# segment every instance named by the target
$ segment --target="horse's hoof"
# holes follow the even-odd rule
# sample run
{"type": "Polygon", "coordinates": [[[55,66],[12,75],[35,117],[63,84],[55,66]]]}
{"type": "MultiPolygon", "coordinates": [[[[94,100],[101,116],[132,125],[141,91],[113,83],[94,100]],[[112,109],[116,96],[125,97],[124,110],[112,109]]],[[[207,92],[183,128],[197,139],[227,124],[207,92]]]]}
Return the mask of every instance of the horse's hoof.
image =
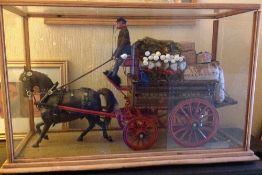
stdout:
{"type": "Polygon", "coordinates": [[[49,138],[47,134],[46,136],[45,134],[44,139],[49,140],[49,138]]]}
{"type": "Polygon", "coordinates": [[[39,144],[34,144],[31,146],[35,148],[39,147],[39,144]]]}
{"type": "Polygon", "coordinates": [[[107,140],[110,142],[113,142],[113,140],[111,136],[108,136],[107,140]]]}
{"type": "Polygon", "coordinates": [[[78,142],[82,142],[83,140],[82,136],[81,138],[80,136],[77,140],[78,142]]]}

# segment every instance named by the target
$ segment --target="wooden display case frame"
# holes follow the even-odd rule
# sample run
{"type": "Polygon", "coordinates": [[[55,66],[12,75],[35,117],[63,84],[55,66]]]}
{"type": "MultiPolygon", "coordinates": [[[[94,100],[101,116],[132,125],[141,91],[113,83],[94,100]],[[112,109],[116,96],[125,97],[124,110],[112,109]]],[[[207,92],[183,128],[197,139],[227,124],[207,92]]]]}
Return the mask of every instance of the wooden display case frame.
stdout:
{"type": "MultiPolygon", "coordinates": [[[[156,165],[185,164],[199,164],[223,162],[236,162],[257,160],[257,158],[250,149],[251,132],[255,85],[254,87],[258,50],[258,40],[260,13],[260,5],[256,4],[233,4],[217,3],[213,4],[203,3],[147,3],[143,2],[139,3],[117,2],[98,2],[87,0],[77,1],[73,0],[0,0],[0,61],[2,85],[4,108],[7,144],[7,159],[0,171],[0,173],[18,173],[35,172],[58,171],[89,170],[108,169],[131,167],[151,166],[156,165]],[[158,18],[168,20],[182,20],[209,19],[213,20],[212,54],[216,56],[218,43],[219,19],[248,12],[253,12],[253,26],[251,42],[249,75],[248,78],[248,89],[246,109],[243,148],[237,148],[224,150],[219,149],[205,150],[172,151],[154,152],[138,152],[130,154],[119,154],[91,156],[61,157],[29,159],[17,159],[14,149],[10,106],[9,102],[6,52],[5,47],[5,37],[3,21],[3,8],[23,17],[25,53],[25,57],[26,67],[31,68],[28,20],[29,18],[38,17],[46,18],[46,23],[52,19],[63,22],[69,19],[72,24],[76,20],[84,24],[89,24],[87,18],[94,18],[94,16],[88,16],[79,14],[61,14],[27,13],[15,6],[37,6],[60,7],[83,7],[106,8],[154,9],[170,9],[201,10],[206,9],[213,10],[217,13],[207,14],[202,14],[162,16],[158,18]]],[[[95,24],[105,25],[112,20],[112,16],[96,16],[95,24]]],[[[140,16],[132,16],[134,23],[138,23],[140,19],[149,20],[154,17],[140,16]]],[[[31,111],[30,119],[31,125],[31,129],[27,139],[34,133],[33,120],[33,116],[31,111]]],[[[156,16],[154,19],[157,20],[156,16]]]]}

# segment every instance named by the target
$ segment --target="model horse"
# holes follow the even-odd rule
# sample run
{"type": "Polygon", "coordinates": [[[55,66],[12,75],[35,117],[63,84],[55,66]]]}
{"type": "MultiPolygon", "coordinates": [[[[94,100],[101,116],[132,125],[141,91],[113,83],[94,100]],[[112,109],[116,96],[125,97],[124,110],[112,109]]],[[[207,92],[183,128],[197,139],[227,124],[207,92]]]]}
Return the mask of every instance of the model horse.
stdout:
{"type": "Polygon", "coordinates": [[[112,137],[108,135],[107,130],[108,125],[110,122],[111,118],[105,118],[101,120],[101,117],[96,115],[83,114],[74,112],[65,111],[58,108],[58,105],[68,106],[83,109],[108,112],[108,113],[113,112],[116,105],[117,101],[113,93],[109,89],[103,88],[97,91],[95,91],[89,88],[83,88],[72,90],[58,89],[55,87],[59,84],[54,84],[48,76],[42,73],[36,71],[30,70],[25,67],[23,73],[21,74],[19,79],[22,83],[22,88],[25,96],[33,95],[34,87],[38,87],[41,93],[40,97],[42,100],[37,105],[41,113],[41,117],[43,121],[36,125],[36,131],[41,135],[33,146],[34,147],[38,147],[41,142],[43,138],[48,140],[48,136],[46,134],[51,126],[58,123],[67,122],[81,118],[81,119],[85,118],[89,121],[89,126],[80,135],[77,140],[82,142],[84,136],[97,125],[100,126],[103,132],[103,137],[109,141],[112,141],[112,137]],[[101,106],[101,102],[100,95],[104,96],[106,102],[106,106],[104,107],[101,106]],[[43,130],[41,130],[41,126],[43,126],[43,130]]]}

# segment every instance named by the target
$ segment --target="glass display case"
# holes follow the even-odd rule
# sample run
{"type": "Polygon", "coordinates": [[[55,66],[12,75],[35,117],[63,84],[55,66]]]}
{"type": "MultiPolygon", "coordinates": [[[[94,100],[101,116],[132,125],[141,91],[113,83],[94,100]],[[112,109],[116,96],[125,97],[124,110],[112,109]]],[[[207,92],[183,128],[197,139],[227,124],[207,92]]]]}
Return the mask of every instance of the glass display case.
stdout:
{"type": "Polygon", "coordinates": [[[7,159],[0,171],[2,173],[111,169],[133,167],[179,164],[201,164],[225,162],[253,161],[258,159],[250,149],[250,144],[258,38],[258,30],[260,14],[260,4],[200,3],[179,3],[175,1],[120,1],[102,1],[44,0],[40,1],[22,0],[1,0],[0,5],[0,34],[1,95],[1,107],[0,122],[4,123],[7,147],[7,159]]]}

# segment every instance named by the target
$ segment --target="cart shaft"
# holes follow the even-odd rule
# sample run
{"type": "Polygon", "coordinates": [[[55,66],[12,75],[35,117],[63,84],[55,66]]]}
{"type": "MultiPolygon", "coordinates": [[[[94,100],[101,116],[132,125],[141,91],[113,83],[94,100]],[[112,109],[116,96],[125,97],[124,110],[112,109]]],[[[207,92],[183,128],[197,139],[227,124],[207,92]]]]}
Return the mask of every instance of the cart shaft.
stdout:
{"type": "Polygon", "coordinates": [[[59,109],[67,111],[80,113],[84,114],[95,115],[103,116],[107,118],[115,118],[115,114],[114,112],[110,113],[98,111],[83,109],[76,108],[72,107],[59,105],[59,107],[58,105],[59,109]]]}

